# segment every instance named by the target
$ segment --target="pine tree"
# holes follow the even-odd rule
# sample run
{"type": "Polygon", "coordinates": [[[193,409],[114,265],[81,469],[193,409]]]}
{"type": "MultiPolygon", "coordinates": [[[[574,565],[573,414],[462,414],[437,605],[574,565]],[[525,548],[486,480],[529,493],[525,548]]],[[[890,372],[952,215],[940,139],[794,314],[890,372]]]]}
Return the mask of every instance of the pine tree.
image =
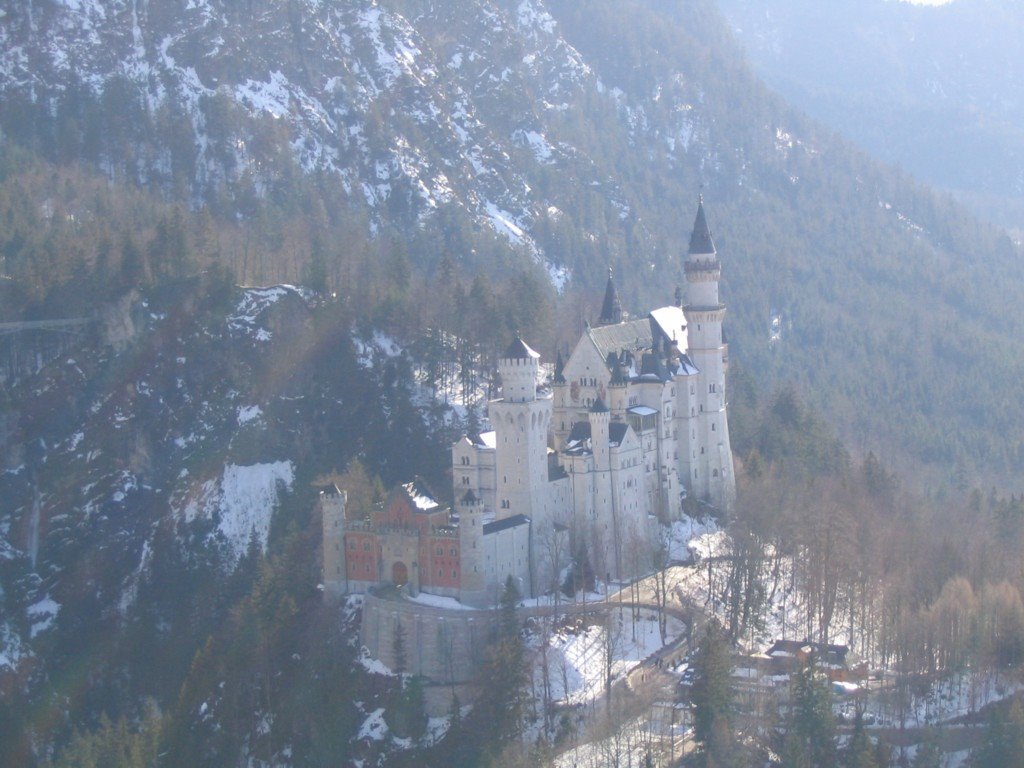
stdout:
{"type": "Polygon", "coordinates": [[[836,727],[831,707],[831,694],[826,678],[810,664],[792,676],[791,708],[781,751],[784,766],[804,768],[828,768],[837,764],[836,727]]]}
{"type": "Polygon", "coordinates": [[[847,768],[879,768],[876,756],[875,748],[864,727],[863,713],[858,707],[854,727],[854,731],[844,750],[843,757],[843,765],[847,768]]]}
{"type": "Polygon", "coordinates": [[[698,649],[695,664],[696,675],[691,694],[694,711],[694,737],[697,744],[696,766],[721,768],[737,763],[737,748],[733,725],[733,705],[731,681],[731,665],[729,644],[723,629],[716,619],[711,619],[705,628],[704,636],[698,649]]]}
{"type": "Polygon", "coordinates": [[[944,763],[942,751],[940,747],[940,734],[939,730],[933,727],[928,729],[922,742],[918,746],[912,764],[912,768],[942,768],[944,763]]]}
{"type": "Polygon", "coordinates": [[[976,768],[1024,768],[1024,711],[1019,700],[1014,700],[1009,708],[998,704],[992,706],[986,727],[983,744],[972,754],[972,765],[976,768]]]}

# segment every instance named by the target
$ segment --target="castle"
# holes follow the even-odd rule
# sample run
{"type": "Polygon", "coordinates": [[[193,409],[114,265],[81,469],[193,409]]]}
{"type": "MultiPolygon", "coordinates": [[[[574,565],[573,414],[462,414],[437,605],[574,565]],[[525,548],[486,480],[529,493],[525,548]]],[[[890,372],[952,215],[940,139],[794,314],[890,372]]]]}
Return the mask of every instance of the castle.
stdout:
{"type": "Polygon", "coordinates": [[[526,597],[554,590],[572,555],[584,548],[598,577],[624,578],[647,570],[659,522],[679,517],[682,500],[689,495],[727,512],[734,505],[735,485],[726,410],[725,383],[728,356],[721,332],[725,308],[719,298],[720,263],[700,200],[685,262],[686,294],[677,289],[674,303],[632,320],[624,315],[610,272],[598,323],[587,327],[566,361],[559,355],[549,388],[541,379],[540,355],[517,336],[498,361],[502,397],[489,403],[488,416],[494,431],[463,437],[451,447],[455,506],[446,509],[420,480],[392,490],[384,507],[364,520],[346,520],[344,494],[330,489],[321,494],[324,534],[324,585],[330,593],[362,592],[387,583],[405,587],[412,597],[422,593],[450,597],[472,607],[494,606],[509,575],[526,597]]]}

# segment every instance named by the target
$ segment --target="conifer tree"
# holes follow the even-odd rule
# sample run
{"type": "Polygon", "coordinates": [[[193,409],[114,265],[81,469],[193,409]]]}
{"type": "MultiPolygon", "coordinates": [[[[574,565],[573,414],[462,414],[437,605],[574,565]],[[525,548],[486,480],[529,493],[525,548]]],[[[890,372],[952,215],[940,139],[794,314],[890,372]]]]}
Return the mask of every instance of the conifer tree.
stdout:
{"type": "Polygon", "coordinates": [[[792,676],[791,708],[781,751],[784,766],[795,768],[827,768],[837,764],[836,727],[831,708],[831,695],[826,678],[810,664],[792,676]]]}
{"type": "Polygon", "coordinates": [[[733,704],[731,682],[731,665],[729,644],[723,629],[716,619],[711,619],[705,628],[704,636],[698,649],[695,664],[696,674],[691,695],[694,712],[694,737],[697,744],[696,765],[702,768],[723,768],[737,763],[737,747],[733,730],[733,704]]]}
{"type": "Polygon", "coordinates": [[[863,713],[858,707],[854,727],[854,731],[844,750],[843,761],[845,768],[879,768],[874,746],[864,727],[863,713]]]}
{"type": "Polygon", "coordinates": [[[971,765],[975,768],[1024,768],[1024,711],[1019,700],[1015,700],[1009,708],[997,704],[992,707],[988,719],[982,745],[973,753],[971,765]]]}

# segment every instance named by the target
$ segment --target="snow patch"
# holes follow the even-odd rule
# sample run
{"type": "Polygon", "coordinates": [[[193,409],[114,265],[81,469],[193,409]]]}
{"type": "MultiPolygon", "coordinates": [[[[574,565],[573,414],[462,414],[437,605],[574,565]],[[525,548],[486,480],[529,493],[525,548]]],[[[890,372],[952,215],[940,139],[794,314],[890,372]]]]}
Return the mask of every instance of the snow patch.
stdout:
{"type": "Polygon", "coordinates": [[[281,491],[291,491],[294,480],[294,467],[290,460],[246,466],[226,465],[222,477],[203,484],[184,508],[184,516],[187,522],[204,516],[218,520],[218,529],[228,542],[237,558],[247,550],[251,534],[255,532],[261,547],[265,549],[272,515],[278,504],[281,491]]]}
{"type": "Polygon", "coordinates": [[[27,614],[31,622],[30,637],[35,638],[38,634],[51,628],[60,610],[60,605],[50,597],[46,596],[27,608],[27,614]]]}

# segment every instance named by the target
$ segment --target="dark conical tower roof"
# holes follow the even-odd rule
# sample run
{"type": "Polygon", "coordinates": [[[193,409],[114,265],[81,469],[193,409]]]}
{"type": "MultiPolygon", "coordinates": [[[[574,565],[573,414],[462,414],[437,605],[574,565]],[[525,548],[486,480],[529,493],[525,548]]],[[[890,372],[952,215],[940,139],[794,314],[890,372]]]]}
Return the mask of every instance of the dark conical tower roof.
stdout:
{"type": "Polygon", "coordinates": [[[691,237],[688,251],[690,255],[700,255],[715,254],[716,250],[707,221],[703,206],[703,199],[701,195],[699,199],[698,209],[691,237]]]}
{"type": "Polygon", "coordinates": [[[517,332],[514,339],[505,351],[502,359],[521,359],[540,358],[539,354],[532,349],[523,341],[517,332]]]}
{"type": "Polygon", "coordinates": [[[609,267],[605,296],[603,302],[600,316],[598,322],[603,325],[616,324],[622,322],[622,310],[620,301],[613,280],[612,269],[609,267]]]}
{"type": "Polygon", "coordinates": [[[564,375],[564,363],[560,349],[557,354],[556,364],[555,365],[553,381],[557,384],[563,384],[567,382],[564,375]]]}

